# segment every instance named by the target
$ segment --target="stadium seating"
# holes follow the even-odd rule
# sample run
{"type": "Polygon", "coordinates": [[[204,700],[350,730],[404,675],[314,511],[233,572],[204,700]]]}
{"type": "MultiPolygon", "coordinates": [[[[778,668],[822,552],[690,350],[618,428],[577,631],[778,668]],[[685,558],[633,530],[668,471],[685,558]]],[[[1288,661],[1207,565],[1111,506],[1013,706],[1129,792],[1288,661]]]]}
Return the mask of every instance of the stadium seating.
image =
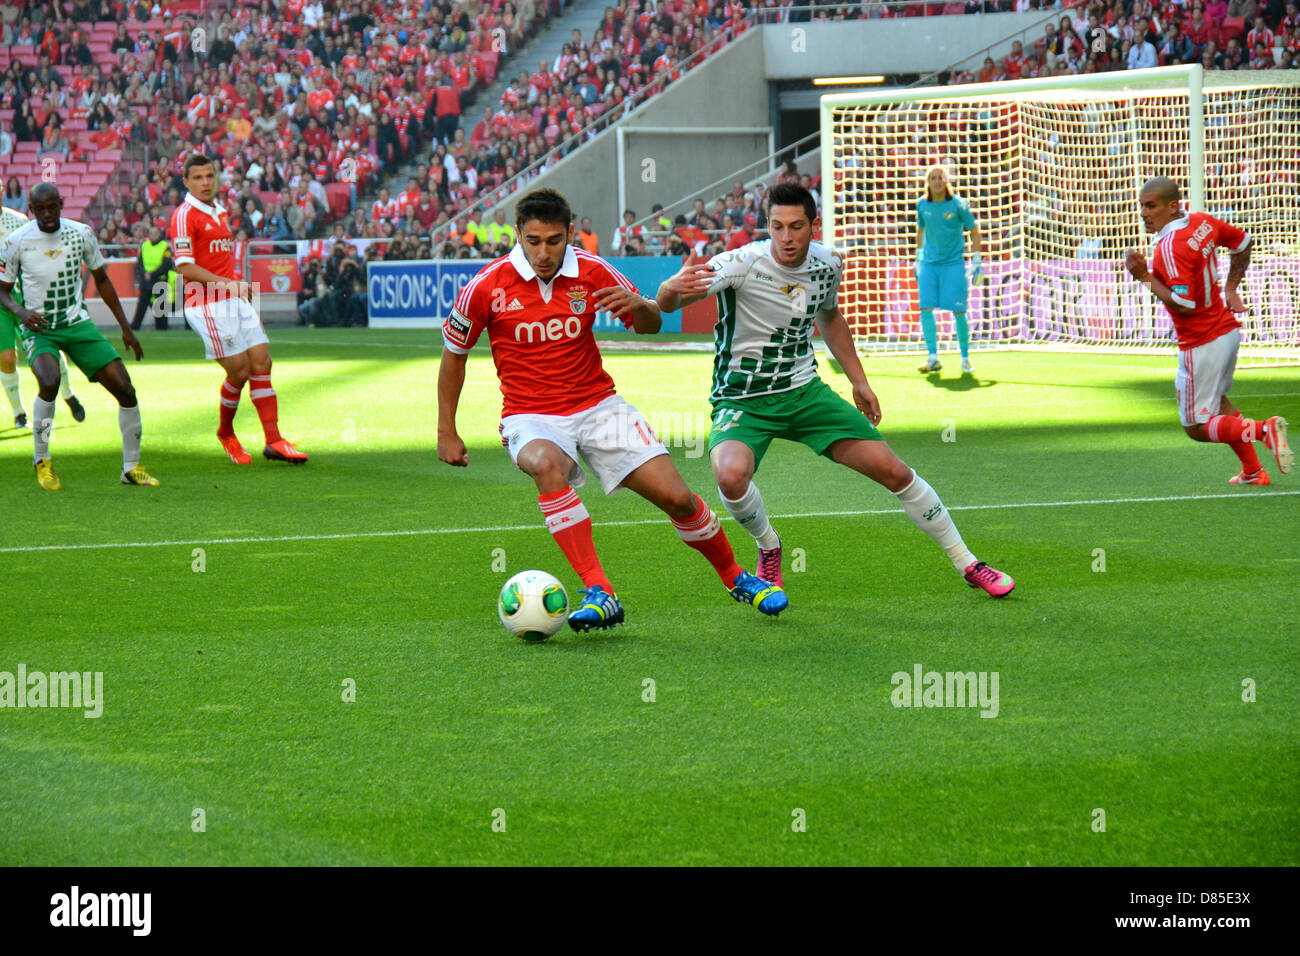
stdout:
{"type": "MultiPolygon", "coordinates": [[[[752,23],[797,16],[785,5],[755,9],[733,0],[719,8],[702,0],[665,0],[656,9],[687,37],[679,49],[637,49],[651,39],[652,16],[627,16],[638,4],[622,2],[611,25],[603,23],[583,45],[589,53],[568,50],[544,69],[523,74],[529,87],[516,84],[490,110],[490,123],[474,137],[484,106],[471,98],[515,66],[488,41],[488,32],[500,26],[506,0],[485,0],[459,63],[440,50],[413,60],[383,53],[384,29],[418,31],[420,20],[398,21],[395,10],[381,17],[381,34],[368,52],[377,78],[410,65],[416,69],[418,92],[410,97],[414,118],[401,116],[397,142],[408,145],[387,169],[359,169],[356,183],[340,182],[342,152],[317,167],[328,200],[313,223],[318,228],[349,215],[353,194],[376,188],[403,169],[405,163],[432,159],[432,143],[418,116],[433,108],[434,66],[447,68],[461,93],[465,146],[458,140],[445,144],[452,156],[463,152],[475,168],[478,187],[456,186],[435,166],[425,184],[435,196],[443,222],[449,222],[472,205],[489,206],[561,156],[579,147],[625,110],[657,94],[691,64],[711,54],[752,23]],[[589,76],[593,87],[547,106],[545,96],[561,93],[566,81],[589,76]],[[534,164],[534,171],[502,186],[509,174],[534,164]],[[625,44],[623,16],[637,39],[625,44]],[[489,146],[487,159],[477,156],[477,141],[489,146]],[[613,67],[618,79],[609,84],[603,71],[613,67]]],[[[257,80],[270,111],[281,107],[273,72],[288,70],[298,22],[284,10],[285,0],[271,0],[277,13],[268,23],[259,22],[259,0],[170,0],[167,17],[124,22],[142,73],[152,81],[164,64],[159,51],[148,48],[156,36],[169,31],[178,45],[179,87],[164,83],[151,104],[129,106],[147,142],[127,142],[112,154],[92,145],[92,138],[105,135],[81,104],[82,67],[71,57],[70,30],[81,31],[100,77],[106,80],[126,59],[111,50],[119,27],[115,20],[54,25],[62,46],[57,70],[67,93],[59,110],[72,155],[38,154],[36,142],[16,143],[12,156],[0,163],[6,175],[38,179],[53,159],[68,198],[91,213],[133,206],[140,174],[156,181],[154,151],[172,129],[171,104],[187,107],[202,82],[216,82],[216,74],[189,49],[189,29],[202,24],[215,39],[217,22],[226,15],[273,54],[274,69],[253,75],[257,49],[242,63],[235,58],[235,73],[257,80]]],[[[979,5],[949,2],[812,7],[796,18],[815,21],[836,18],[959,15],[977,12],[979,5]]],[[[246,145],[224,131],[208,135],[201,148],[227,154],[224,169],[227,175],[247,170],[252,145],[271,155],[280,145],[256,130],[246,145]]],[[[24,71],[39,65],[42,45],[0,46],[0,74],[15,64],[24,71]]],[[[314,87],[326,82],[339,93],[345,63],[326,72],[314,55],[307,65],[314,87]]],[[[397,105],[401,85],[393,80],[371,86],[372,103],[397,105]]],[[[1121,0],[1097,0],[1089,9],[1100,13],[1104,25],[1116,24],[1125,9],[1121,0]]],[[[536,22],[515,26],[512,41],[559,13],[557,2],[539,3],[536,22]]],[[[366,123],[345,124],[345,135],[374,156],[366,123]]],[[[248,195],[264,206],[280,199],[279,191],[251,183],[248,195]]],[[[1245,34],[1247,24],[1239,17],[1222,23],[1222,41],[1245,34]]],[[[1058,56],[1056,69],[1080,71],[1093,65],[1058,56]]],[[[1050,67],[1032,56],[1023,75],[1036,75],[1050,67]]],[[[336,104],[323,125],[332,134],[343,104],[336,104]]],[[[12,128],[14,103],[0,110],[0,121],[12,128]]],[[[407,186],[404,179],[387,183],[394,197],[407,186]]],[[[964,72],[951,78],[952,83],[975,79],[964,72]]],[[[462,0],[435,0],[450,10],[462,0]]],[[[1086,15],[1080,5],[1067,15],[1077,18],[1086,15]]],[[[341,41],[342,34],[329,24],[326,30],[341,41]]],[[[1002,9],[1001,3],[985,3],[984,9],[1002,9]]]]}

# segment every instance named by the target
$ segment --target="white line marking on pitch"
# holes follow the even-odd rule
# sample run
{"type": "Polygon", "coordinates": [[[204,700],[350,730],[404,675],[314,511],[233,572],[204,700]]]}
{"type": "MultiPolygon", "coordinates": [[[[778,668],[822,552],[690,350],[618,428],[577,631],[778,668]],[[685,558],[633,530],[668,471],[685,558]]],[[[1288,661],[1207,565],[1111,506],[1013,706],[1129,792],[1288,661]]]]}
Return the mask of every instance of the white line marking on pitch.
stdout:
{"type": "MultiPolygon", "coordinates": [[[[537,531],[543,524],[539,522],[525,525],[339,533],[329,534],[181,540],[146,542],[115,542],[14,547],[0,548],[0,553],[21,553],[80,550],[130,548],[171,547],[202,545],[273,543],[308,541],[341,540],[382,537],[400,537],[492,532],[537,531]]],[[[972,511],[1176,502],[1216,499],[1258,500],[1262,498],[1300,495],[1300,490],[1254,493],[1244,492],[1198,495],[1043,502],[1022,502],[951,506],[949,511],[972,511]]],[[[842,516],[898,515],[903,513],[900,508],[886,509],[791,513],[772,516],[778,519],[842,516]]],[[[633,520],[598,522],[597,527],[632,526],[658,524],[667,519],[641,519],[633,520]]]]}

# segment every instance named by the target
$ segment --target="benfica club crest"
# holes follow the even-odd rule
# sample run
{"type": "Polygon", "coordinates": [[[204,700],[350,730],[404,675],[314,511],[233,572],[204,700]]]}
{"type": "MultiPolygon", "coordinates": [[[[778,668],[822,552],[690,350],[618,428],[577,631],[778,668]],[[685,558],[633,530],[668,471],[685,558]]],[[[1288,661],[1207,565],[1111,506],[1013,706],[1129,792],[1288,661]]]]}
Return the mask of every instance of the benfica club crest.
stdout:
{"type": "Polygon", "coordinates": [[[582,315],[586,310],[586,297],[588,293],[586,289],[567,293],[570,300],[570,308],[572,313],[576,315],[582,315]]]}
{"type": "Polygon", "coordinates": [[[286,264],[274,263],[269,267],[272,273],[271,284],[273,291],[278,293],[282,293],[290,291],[291,285],[291,280],[288,273],[292,267],[286,264]]]}

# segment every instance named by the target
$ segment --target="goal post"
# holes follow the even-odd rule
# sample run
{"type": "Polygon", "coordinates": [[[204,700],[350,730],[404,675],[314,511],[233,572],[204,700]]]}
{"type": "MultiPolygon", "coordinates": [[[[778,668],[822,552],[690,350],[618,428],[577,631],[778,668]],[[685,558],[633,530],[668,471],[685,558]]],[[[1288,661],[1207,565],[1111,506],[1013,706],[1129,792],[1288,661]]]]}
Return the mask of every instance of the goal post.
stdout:
{"type": "MultiPolygon", "coordinates": [[[[924,192],[924,172],[936,163],[947,168],[954,192],[968,200],[981,234],[985,283],[969,287],[968,318],[973,348],[1167,352],[1175,342],[1170,318],[1155,297],[1128,276],[1122,261],[1131,247],[1149,251],[1151,240],[1141,225],[1137,197],[1144,181],[1166,175],[1183,187],[1186,207],[1227,219],[1252,234],[1252,259],[1242,289],[1251,311],[1244,316],[1240,366],[1300,363],[1300,71],[1209,72],[1186,66],[967,85],[832,94],[821,97],[822,234],[846,259],[840,304],[862,350],[882,352],[923,351],[913,265],[916,242],[915,204],[924,192]]],[[[955,347],[951,314],[935,310],[943,348],[955,347]]],[[[1222,252],[1217,274],[1226,276],[1227,256],[1222,252]]]]}

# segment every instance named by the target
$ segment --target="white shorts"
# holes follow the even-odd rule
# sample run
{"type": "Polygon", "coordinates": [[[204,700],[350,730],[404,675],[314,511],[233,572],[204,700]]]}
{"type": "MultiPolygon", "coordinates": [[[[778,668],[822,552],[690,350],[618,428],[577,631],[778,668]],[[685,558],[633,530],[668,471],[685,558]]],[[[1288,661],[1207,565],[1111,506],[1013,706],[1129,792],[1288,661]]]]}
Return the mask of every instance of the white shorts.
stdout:
{"type": "Polygon", "coordinates": [[[1239,327],[1201,345],[1179,353],[1179,365],[1175,382],[1181,423],[1184,427],[1206,422],[1220,413],[1221,400],[1231,389],[1240,340],[1239,327]]]}
{"type": "Polygon", "coordinates": [[[247,300],[233,296],[214,303],[202,305],[188,305],[183,309],[187,323],[203,339],[206,359],[220,359],[239,354],[256,345],[267,343],[268,338],[258,315],[247,300]]]}
{"type": "Polygon", "coordinates": [[[668,452],[639,411],[620,396],[614,394],[592,407],[568,416],[532,414],[509,415],[501,421],[501,431],[505,445],[516,465],[518,452],[531,441],[540,439],[552,442],[575,462],[569,477],[571,488],[582,488],[586,477],[579,459],[598,477],[605,493],[611,496],[627,476],[645,462],[668,452]]]}

